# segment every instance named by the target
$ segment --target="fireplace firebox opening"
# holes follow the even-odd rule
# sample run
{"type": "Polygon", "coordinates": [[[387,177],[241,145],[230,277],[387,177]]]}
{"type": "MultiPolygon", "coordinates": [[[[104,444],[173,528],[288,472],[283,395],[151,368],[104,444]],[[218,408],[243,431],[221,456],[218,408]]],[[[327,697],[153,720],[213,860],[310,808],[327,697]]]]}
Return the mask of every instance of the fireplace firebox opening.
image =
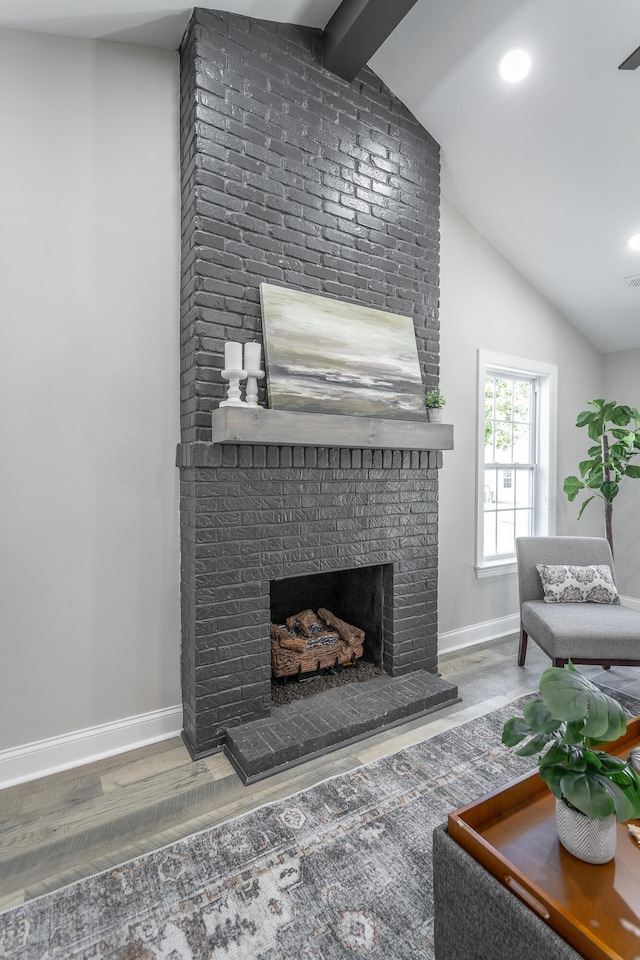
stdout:
{"type": "Polygon", "coordinates": [[[314,611],[322,620],[322,611],[329,611],[334,617],[364,632],[362,643],[362,660],[382,668],[384,664],[385,598],[392,595],[391,586],[393,571],[391,563],[337,570],[324,573],[285,578],[270,581],[270,615],[272,624],[283,625],[289,619],[304,611],[314,611]]]}

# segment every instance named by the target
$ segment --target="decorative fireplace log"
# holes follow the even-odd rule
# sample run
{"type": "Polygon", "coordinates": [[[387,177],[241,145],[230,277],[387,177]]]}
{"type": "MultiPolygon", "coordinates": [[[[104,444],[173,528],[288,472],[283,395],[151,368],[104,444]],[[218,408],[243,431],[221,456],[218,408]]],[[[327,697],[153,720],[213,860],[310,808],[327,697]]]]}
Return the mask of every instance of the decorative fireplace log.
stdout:
{"type": "Polygon", "coordinates": [[[285,625],[277,625],[271,622],[270,627],[270,637],[272,642],[277,641],[283,649],[290,649],[299,652],[304,652],[307,647],[307,642],[306,638],[298,636],[285,625]]]}
{"type": "Polygon", "coordinates": [[[365,632],[360,628],[353,626],[338,618],[325,608],[319,608],[318,615],[329,627],[333,627],[338,633],[341,639],[350,644],[355,643],[363,644],[365,636],[365,632]]]}
{"type": "Polygon", "coordinates": [[[313,611],[307,610],[288,618],[284,625],[270,624],[270,630],[273,675],[279,677],[307,673],[353,662],[363,655],[364,631],[341,620],[322,607],[325,615],[320,619],[313,611]],[[332,623],[333,630],[327,630],[329,617],[332,623]]]}

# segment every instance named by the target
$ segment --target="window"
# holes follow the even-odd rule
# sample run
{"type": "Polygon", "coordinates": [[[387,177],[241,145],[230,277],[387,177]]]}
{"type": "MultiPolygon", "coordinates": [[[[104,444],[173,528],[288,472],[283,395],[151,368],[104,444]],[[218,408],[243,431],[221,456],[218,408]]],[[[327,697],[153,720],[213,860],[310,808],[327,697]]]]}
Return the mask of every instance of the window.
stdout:
{"type": "Polygon", "coordinates": [[[478,521],[476,571],[480,577],[515,571],[515,539],[520,536],[549,534],[555,526],[555,436],[557,367],[551,365],[479,351],[478,360],[478,521]]]}

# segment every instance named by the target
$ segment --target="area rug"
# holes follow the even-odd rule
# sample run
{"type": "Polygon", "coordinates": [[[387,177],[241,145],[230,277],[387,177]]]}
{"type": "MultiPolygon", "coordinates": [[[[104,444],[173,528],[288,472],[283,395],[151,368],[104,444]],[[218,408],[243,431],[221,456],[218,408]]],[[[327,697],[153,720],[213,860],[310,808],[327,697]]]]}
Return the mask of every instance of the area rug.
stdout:
{"type": "MultiPolygon", "coordinates": [[[[333,960],[360,957],[376,960],[429,960],[433,957],[433,911],[431,865],[432,831],[452,810],[503,785],[534,766],[535,760],[518,758],[500,744],[501,725],[529,698],[524,697],[498,710],[281,801],[33,901],[0,915],[0,957],[4,960],[306,960],[333,960]]],[[[632,716],[640,713],[640,700],[615,694],[632,716]]]]}

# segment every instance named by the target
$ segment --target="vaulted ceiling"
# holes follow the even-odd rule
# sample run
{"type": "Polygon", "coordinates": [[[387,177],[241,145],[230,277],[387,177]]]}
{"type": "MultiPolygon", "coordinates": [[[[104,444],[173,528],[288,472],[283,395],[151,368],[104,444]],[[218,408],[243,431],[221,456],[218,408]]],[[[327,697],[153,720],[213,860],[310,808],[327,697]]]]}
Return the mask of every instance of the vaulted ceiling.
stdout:
{"type": "MultiPolygon", "coordinates": [[[[604,353],[640,346],[640,287],[624,281],[640,275],[640,254],[626,247],[628,237],[640,231],[640,70],[618,70],[618,66],[640,45],[640,2],[634,0],[438,0],[417,0],[370,61],[370,65],[442,145],[443,195],[528,280],[604,353]],[[530,75],[520,84],[505,84],[498,76],[497,63],[504,51],[516,47],[527,49],[533,61],[530,75]]],[[[140,0],[133,11],[130,0],[0,0],[0,27],[104,39],[177,49],[192,7],[177,7],[172,0],[140,0]]],[[[223,0],[216,4],[199,4],[261,18],[324,28],[339,5],[337,0],[223,0]]],[[[371,0],[350,0],[365,9],[371,0]]]]}

